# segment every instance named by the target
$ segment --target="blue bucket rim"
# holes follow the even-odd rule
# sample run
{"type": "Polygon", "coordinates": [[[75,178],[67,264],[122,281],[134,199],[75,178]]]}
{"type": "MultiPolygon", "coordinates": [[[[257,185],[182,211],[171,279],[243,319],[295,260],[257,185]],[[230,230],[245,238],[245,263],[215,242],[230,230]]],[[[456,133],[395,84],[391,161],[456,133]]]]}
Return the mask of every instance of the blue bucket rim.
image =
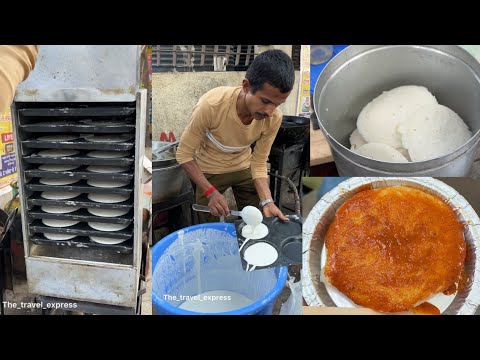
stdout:
{"type": "MultiPolygon", "coordinates": [[[[288,272],[288,267],[284,266],[279,268],[271,268],[274,270],[279,269],[277,281],[272,289],[264,296],[259,299],[254,303],[244,307],[231,311],[215,313],[207,313],[188,311],[174,306],[157,296],[152,287],[152,300],[153,306],[163,308],[171,314],[174,315],[247,315],[256,313],[267,304],[275,300],[283,289],[287,280],[288,272]],[[280,282],[283,286],[278,286],[280,282]]],[[[176,239],[179,231],[185,231],[189,232],[204,228],[208,226],[218,229],[226,227],[228,232],[235,231],[234,224],[217,222],[218,223],[211,223],[194,225],[183,229],[178,230],[168,235],[157,242],[152,249],[152,261],[156,252],[164,253],[167,249],[176,239]]],[[[152,283],[153,281],[153,273],[155,272],[156,264],[152,264],[152,283]]]]}

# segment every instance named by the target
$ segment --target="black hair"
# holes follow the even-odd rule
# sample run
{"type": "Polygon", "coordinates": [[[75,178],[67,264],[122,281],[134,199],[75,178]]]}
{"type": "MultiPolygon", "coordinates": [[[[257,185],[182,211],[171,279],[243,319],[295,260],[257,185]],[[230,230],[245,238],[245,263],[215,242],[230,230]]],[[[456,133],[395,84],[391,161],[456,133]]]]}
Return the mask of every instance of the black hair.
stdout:
{"type": "Polygon", "coordinates": [[[265,83],[267,83],[274,87],[279,89],[281,93],[286,93],[291,91],[294,85],[295,78],[293,61],[291,59],[286,53],[281,50],[276,49],[272,50],[268,50],[257,55],[249,67],[246,73],[246,78],[250,83],[252,95],[261,89],[265,83]]]}

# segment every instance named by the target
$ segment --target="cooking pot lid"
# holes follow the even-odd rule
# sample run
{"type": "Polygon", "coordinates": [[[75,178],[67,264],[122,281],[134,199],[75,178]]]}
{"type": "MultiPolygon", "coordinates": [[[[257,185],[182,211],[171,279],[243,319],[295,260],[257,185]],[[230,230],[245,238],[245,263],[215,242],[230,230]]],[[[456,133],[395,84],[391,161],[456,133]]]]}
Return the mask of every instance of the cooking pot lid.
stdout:
{"type": "Polygon", "coordinates": [[[153,154],[152,157],[153,168],[166,167],[172,165],[177,164],[175,157],[171,158],[160,158],[155,154],[153,154]]]}

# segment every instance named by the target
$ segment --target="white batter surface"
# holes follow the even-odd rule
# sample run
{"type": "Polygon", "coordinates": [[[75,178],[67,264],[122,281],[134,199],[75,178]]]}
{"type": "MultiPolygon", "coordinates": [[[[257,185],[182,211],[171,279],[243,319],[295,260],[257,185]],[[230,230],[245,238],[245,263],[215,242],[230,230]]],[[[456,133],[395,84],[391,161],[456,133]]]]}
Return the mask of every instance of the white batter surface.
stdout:
{"type": "Polygon", "coordinates": [[[49,149],[47,150],[39,151],[37,155],[44,157],[63,157],[72,156],[80,153],[79,152],[78,150],[66,149],[49,149]]]}
{"type": "Polygon", "coordinates": [[[55,206],[49,205],[45,205],[41,207],[41,210],[48,213],[60,214],[63,213],[69,213],[74,212],[80,209],[80,207],[57,206],[55,206]]]}
{"type": "Polygon", "coordinates": [[[76,235],[66,234],[48,233],[44,233],[45,238],[52,240],[69,240],[74,238],[78,236],[76,235]]]}
{"type": "Polygon", "coordinates": [[[40,195],[42,198],[56,200],[63,200],[75,198],[81,194],[80,192],[42,192],[40,195]]]}
{"type": "Polygon", "coordinates": [[[124,242],[128,240],[113,238],[108,238],[95,236],[91,236],[88,238],[94,242],[102,244],[110,244],[110,245],[123,243],[124,242]]]}
{"type": "Polygon", "coordinates": [[[268,228],[265,224],[261,223],[254,227],[254,228],[250,225],[245,225],[242,229],[242,236],[247,239],[261,239],[268,235],[268,228]]]}
{"type": "Polygon", "coordinates": [[[214,313],[226,312],[236,310],[249,305],[253,303],[253,301],[241,294],[235,292],[224,290],[217,290],[213,291],[208,291],[197,295],[187,296],[181,296],[186,300],[178,307],[182,309],[195,312],[214,313]]]}
{"type": "Polygon", "coordinates": [[[87,167],[88,172],[89,171],[99,173],[117,173],[124,172],[129,170],[129,167],[113,166],[93,165],[91,165],[87,167]]]}
{"type": "Polygon", "coordinates": [[[67,227],[75,225],[79,223],[81,221],[71,220],[65,220],[47,219],[42,219],[43,224],[44,224],[51,227],[67,227]]]}
{"type": "Polygon", "coordinates": [[[89,135],[85,136],[86,141],[95,142],[116,143],[127,141],[134,138],[134,135],[130,135],[125,134],[121,135],[89,135]]]}
{"type": "Polygon", "coordinates": [[[87,156],[97,158],[120,158],[125,157],[129,155],[129,152],[123,151],[92,151],[87,153],[87,156]]]}
{"type": "Polygon", "coordinates": [[[130,208],[122,209],[103,209],[91,208],[87,208],[87,211],[93,215],[101,217],[114,217],[121,216],[127,214],[130,210],[130,208]]]}
{"type": "Polygon", "coordinates": [[[130,182],[130,180],[124,181],[104,180],[90,179],[87,182],[87,184],[94,187],[107,188],[113,188],[122,187],[128,185],[130,182]]]}
{"type": "Polygon", "coordinates": [[[260,210],[252,206],[247,206],[242,209],[241,214],[242,219],[246,224],[242,229],[242,236],[248,239],[260,239],[265,237],[268,233],[268,227],[262,223],[263,219],[263,216],[260,210]]]}
{"type": "Polygon", "coordinates": [[[68,185],[76,183],[80,181],[80,179],[66,178],[40,178],[39,181],[41,184],[50,185],[60,185],[58,186],[64,185],[68,185]]]}
{"type": "Polygon", "coordinates": [[[92,222],[88,222],[88,225],[94,229],[101,231],[118,231],[126,228],[130,225],[128,224],[124,224],[106,223],[92,222]]]}
{"type": "Polygon", "coordinates": [[[271,245],[264,242],[260,242],[250,246],[245,250],[244,255],[244,259],[248,264],[256,266],[267,266],[275,262],[278,257],[278,253],[276,249],[271,245]]]}
{"type": "Polygon", "coordinates": [[[86,197],[91,200],[96,202],[105,203],[116,203],[123,202],[129,199],[130,198],[130,194],[103,194],[91,193],[86,197]]]}
{"type": "Polygon", "coordinates": [[[67,171],[79,168],[81,166],[80,165],[60,164],[43,164],[38,167],[40,170],[49,171],[67,171]]]}
{"type": "Polygon", "coordinates": [[[253,227],[261,223],[263,219],[263,216],[260,210],[252,206],[247,206],[242,209],[241,214],[242,218],[246,224],[253,226],[253,227]]]}

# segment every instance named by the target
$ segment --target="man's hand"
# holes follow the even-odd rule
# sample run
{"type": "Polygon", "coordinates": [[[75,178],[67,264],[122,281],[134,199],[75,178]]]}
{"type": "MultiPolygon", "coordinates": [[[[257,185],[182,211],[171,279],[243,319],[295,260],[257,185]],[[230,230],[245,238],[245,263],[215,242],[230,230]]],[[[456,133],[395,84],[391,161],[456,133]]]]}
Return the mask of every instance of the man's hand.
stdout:
{"type": "MultiPolygon", "coordinates": [[[[197,190],[200,190],[203,194],[212,187],[212,184],[208,181],[198,165],[195,160],[191,160],[182,164],[181,165],[189,177],[197,186],[197,190]]],[[[215,190],[207,196],[208,201],[209,199],[208,207],[212,215],[217,216],[226,216],[230,213],[227,202],[223,195],[217,190],[215,190]]],[[[177,151],[177,157],[178,155],[178,149],[177,151]]],[[[180,142],[180,147],[182,144],[180,142]]]]}
{"type": "Polygon", "coordinates": [[[217,190],[216,190],[206,198],[210,199],[209,200],[208,206],[212,215],[217,216],[227,216],[230,212],[227,202],[224,196],[217,190]]]}
{"type": "Polygon", "coordinates": [[[285,221],[289,221],[289,219],[285,217],[285,216],[276,205],[272,202],[265,205],[262,209],[265,217],[278,217],[280,220],[285,221]]]}

